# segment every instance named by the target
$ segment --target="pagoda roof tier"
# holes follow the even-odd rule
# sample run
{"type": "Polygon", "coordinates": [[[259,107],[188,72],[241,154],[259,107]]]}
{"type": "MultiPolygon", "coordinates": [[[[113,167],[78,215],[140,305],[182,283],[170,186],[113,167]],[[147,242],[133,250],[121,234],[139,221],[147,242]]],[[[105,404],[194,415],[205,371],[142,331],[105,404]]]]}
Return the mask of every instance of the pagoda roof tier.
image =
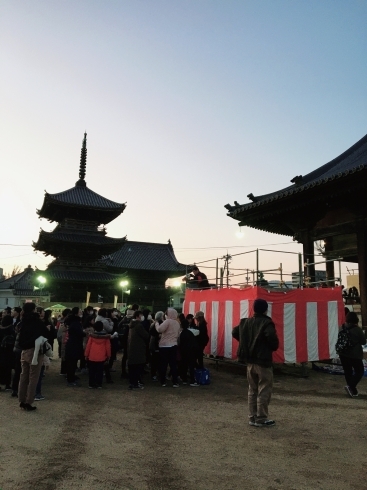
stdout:
{"type": "Polygon", "coordinates": [[[101,271],[94,271],[72,270],[54,269],[49,268],[43,273],[46,277],[52,280],[64,281],[79,282],[114,282],[121,279],[125,274],[115,274],[107,272],[101,271]]]}
{"type": "Polygon", "coordinates": [[[126,204],[117,203],[106,198],[96,193],[87,187],[77,183],[74,187],[62,192],[54,194],[50,194],[46,192],[42,208],[36,211],[40,218],[45,218],[51,221],[60,222],[66,218],[90,220],[105,224],[109,223],[117,217],[124,211],[126,204]]]}
{"type": "Polygon", "coordinates": [[[352,191],[355,196],[357,189],[366,192],[367,162],[367,134],[349,149],[333,160],[304,176],[300,175],[291,179],[292,185],[275,192],[259,196],[250,195],[246,196],[253,202],[240,204],[236,201],[234,205],[225,205],[230,217],[239,221],[239,226],[248,226],[270,232],[285,235],[292,236],[295,228],[289,225],[293,214],[300,213],[300,208],[307,207],[310,213],[312,208],[323,207],[322,201],[327,206],[326,200],[340,199],[352,191]]]}
{"type": "Polygon", "coordinates": [[[79,178],[74,187],[65,191],[54,194],[45,193],[44,202],[42,208],[36,211],[40,218],[45,218],[51,221],[55,221],[60,222],[67,218],[72,219],[91,221],[106,224],[118,217],[124,211],[126,204],[117,203],[106,198],[96,193],[88,188],[85,180],[87,159],[87,134],[84,133],[81,152],[79,170],[79,178]]]}
{"type": "Polygon", "coordinates": [[[103,259],[104,263],[109,267],[118,268],[126,270],[142,270],[173,273],[181,274],[185,274],[187,266],[178,262],[176,258],[170,240],[167,244],[132,241],[126,241],[124,246],[109,256],[103,259]]]}
{"type": "Polygon", "coordinates": [[[54,256],[58,256],[61,250],[69,248],[71,253],[77,251],[79,245],[85,254],[85,246],[88,245],[88,256],[92,252],[93,254],[97,254],[99,257],[118,250],[126,242],[126,237],[120,238],[114,238],[106,236],[103,232],[87,233],[81,233],[79,232],[67,233],[60,231],[47,232],[43,230],[41,230],[37,243],[33,243],[33,249],[40,251],[45,252],[54,256]]]}

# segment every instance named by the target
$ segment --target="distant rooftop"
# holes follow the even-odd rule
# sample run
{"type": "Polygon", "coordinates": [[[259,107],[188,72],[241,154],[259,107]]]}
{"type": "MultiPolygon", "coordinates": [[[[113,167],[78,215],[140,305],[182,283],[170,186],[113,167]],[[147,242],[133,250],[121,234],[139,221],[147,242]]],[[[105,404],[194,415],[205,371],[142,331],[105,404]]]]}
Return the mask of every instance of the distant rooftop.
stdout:
{"type": "MultiPolygon", "coordinates": [[[[37,284],[36,277],[36,273],[33,268],[29,265],[23,272],[17,274],[10,278],[0,282],[0,290],[13,289],[15,294],[22,295],[27,295],[37,296],[41,294],[41,290],[34,290],[34,288],[37,284]]],[[[46,293],[43,291],[43,295],[46,293]]]]}

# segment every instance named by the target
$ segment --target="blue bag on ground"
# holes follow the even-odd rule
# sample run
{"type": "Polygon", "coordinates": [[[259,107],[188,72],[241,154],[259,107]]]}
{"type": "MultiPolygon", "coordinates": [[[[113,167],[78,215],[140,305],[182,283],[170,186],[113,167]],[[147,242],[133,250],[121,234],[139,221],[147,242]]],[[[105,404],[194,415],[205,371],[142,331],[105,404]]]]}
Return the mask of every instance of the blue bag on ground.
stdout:
{"type": "Polygon", "coordinates": [[[206,385],[210,384],[210,374],[209,370],[204,368],[205,369],[195,369],[195,378],[197,383],[201,385],[206,385]]]}

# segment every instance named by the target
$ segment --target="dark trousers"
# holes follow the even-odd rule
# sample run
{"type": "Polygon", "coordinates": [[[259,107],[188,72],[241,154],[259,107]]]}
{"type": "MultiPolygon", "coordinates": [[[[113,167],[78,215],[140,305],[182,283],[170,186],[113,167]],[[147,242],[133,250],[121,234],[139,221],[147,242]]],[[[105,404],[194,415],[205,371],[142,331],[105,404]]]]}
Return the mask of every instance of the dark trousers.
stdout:
{"type": "Polygon", "coordinates": [[[187,374],[189,370],[190,379],[190,383],[195,383],[195,366],[196,362],[195,358],[187,358],[183,357],[181,360],[181,367],[180,374],[182,381],[186,383],[187,381],[187,374]]]}
{"type": "Polygon", "coordinates": [[[137,387],[144,368],[144,364],[128,364],[129,378],[129,380],[130,386],[137,387]]]}
{"type": "Polygon", "coordinates": [[[199,351],[197,359],[198,368],[200,369],[204,369],[203,359],[204,355],[204,351],[205,347],[201,348],[199,348],[199,351]]]}
{"type": "Polygon", "coordinates": [[[74,383],[76,380],[75,373],[77,366],[78,359],[70,358],[66,358],[66,372],[67,382],[70,383],[74,383]]]}
{"type": "Polygon", "coordinates": [[[121,372],[122,376],[126,376],[126,365],[128,357],[128,351],[127,346],[124,345],[123,348],[123,354],[121,362],[121,372]]]}
{"type": "Polygon", "coordinates": [[[93,387],[97,387],[102,386],[103,378],[104,365],[104,361],[98,362],[89,360],[88,362],[89,382],[89,386],[93,387]]]}
{"type": "Polygon", "coordinates": [[[151,377],[157,376],[159,365],[160,360],[159,351],[157,352],[153,351],[155,352],[151,352],[150,359],[151,377]]]}
{"type": "Polygon", "coordinates": [[[14,393],[18,393],[18,389],[21,372],[22,368],[21,367],[21,354],[19,353],[15,353],[14,375],[13,377],[12,386],[12,390],[14,393]]]}
{"type": "Polygon", "coordinates": [[[86,368],[86,360],[84,356],[80,359],[79,366],[81,370],[86,368]]]}
{"type": "Polygon", "coordinates": [[[364,367],[362,359],[356,359],[350,358],[340,355],[340,360],[342,364],[346,381],[348,386],[354,391],[356,390],[356,386],[360,381],[364,374],[364,367]]]}
{"type": "Polygon", "coordinates": [[[11,383],[12,360],[10,360],[7,362],[5,362],[1,364],[0,365],[1,384],[7,385],[5,386],[8,387],[12,384],[11,383]]]}
{"type": "Polygon", "coordinates": [[[66,360],[64,360],[62,359],[61,361],[60,374],[67,374],[67,364],[66,360]]]}
{"type": "Polygon", "coordinates": [[[111,363],[111,368],[112,366],[114,361],[116,361],[117,357],[117,353],[119,349],[119,343],[118,339],[115,338],[110,341],[111,343],[111,359],[110,357],[111,363]]]}
{"type": "Polygon", "coordinates": [[[104,362],[104,371],[106,379],[106,382],[108,382],[112,381],[112,378],[110,372],[110,368],[109,364],[105,364],[104,362]]]}
{"type": "Polygon", "coordinates": [[[40,374],[36,388],[36,395],[41,395],[42,387],[42,383],[43,375],[45,370],[45,366],[43,364],[41,368],[40,374]]]}
{"type": "Polygon", "coordinates": [[[169,364],[172,377],[173,384],[177,384],[178,379],[177,378],[177,344],[176,346],[159,348],[160,364],[160,378],[161,384],[165,384],[166,378],[167,367],[169,364]]]}

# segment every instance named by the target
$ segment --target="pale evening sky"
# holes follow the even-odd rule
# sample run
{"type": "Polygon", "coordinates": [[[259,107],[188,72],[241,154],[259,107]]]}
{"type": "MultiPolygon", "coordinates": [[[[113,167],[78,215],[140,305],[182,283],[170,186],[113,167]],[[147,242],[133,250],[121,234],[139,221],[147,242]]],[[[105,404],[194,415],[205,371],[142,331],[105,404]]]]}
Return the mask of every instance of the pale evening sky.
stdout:
{"type": "MultiPolygon", "coordinates": [[[[265,0],[254,1],[215,0],[47,1],[3,0],[0,5],[0,50],[2,73],[0,80],[0,150],[2,187],[1,196],[1,243],[26,246],[0,246],[0,266],[8,271],[16,264],[44,269],[50,260],[28,246],[38,238],[39,228],[50,230],[56,225],[37,218],[36,209],[42,206],[44,190],[54,194],[72,187],[78,179],[80,150],[84,131],[88,132],[87,186],[114,201],[128,203],[125,212],[107,227],[109,237],[127,236],[130,240],[164,242],[171,238],[178,260],[185,263],[199,262],[229,253],[238,253],[260,247],[294,251],[302,250],[290,238],[243,228],[244,238],[236,238],[237,222],[227,217],[224,203],[248,202],[247,193],[262,194],[285,187],[295,175],[307,173],[336,157],[367,133],[367,29],[367,1],[265,0]]],[[[263,268],[275,268],[282,262],[286,264],[286,271],[297,270],[297,259],[263,252],[260,262],[263,268]]],[[[236,268],[255,267],[255,260],[241,256],[231,263],[236,268]]]]}

